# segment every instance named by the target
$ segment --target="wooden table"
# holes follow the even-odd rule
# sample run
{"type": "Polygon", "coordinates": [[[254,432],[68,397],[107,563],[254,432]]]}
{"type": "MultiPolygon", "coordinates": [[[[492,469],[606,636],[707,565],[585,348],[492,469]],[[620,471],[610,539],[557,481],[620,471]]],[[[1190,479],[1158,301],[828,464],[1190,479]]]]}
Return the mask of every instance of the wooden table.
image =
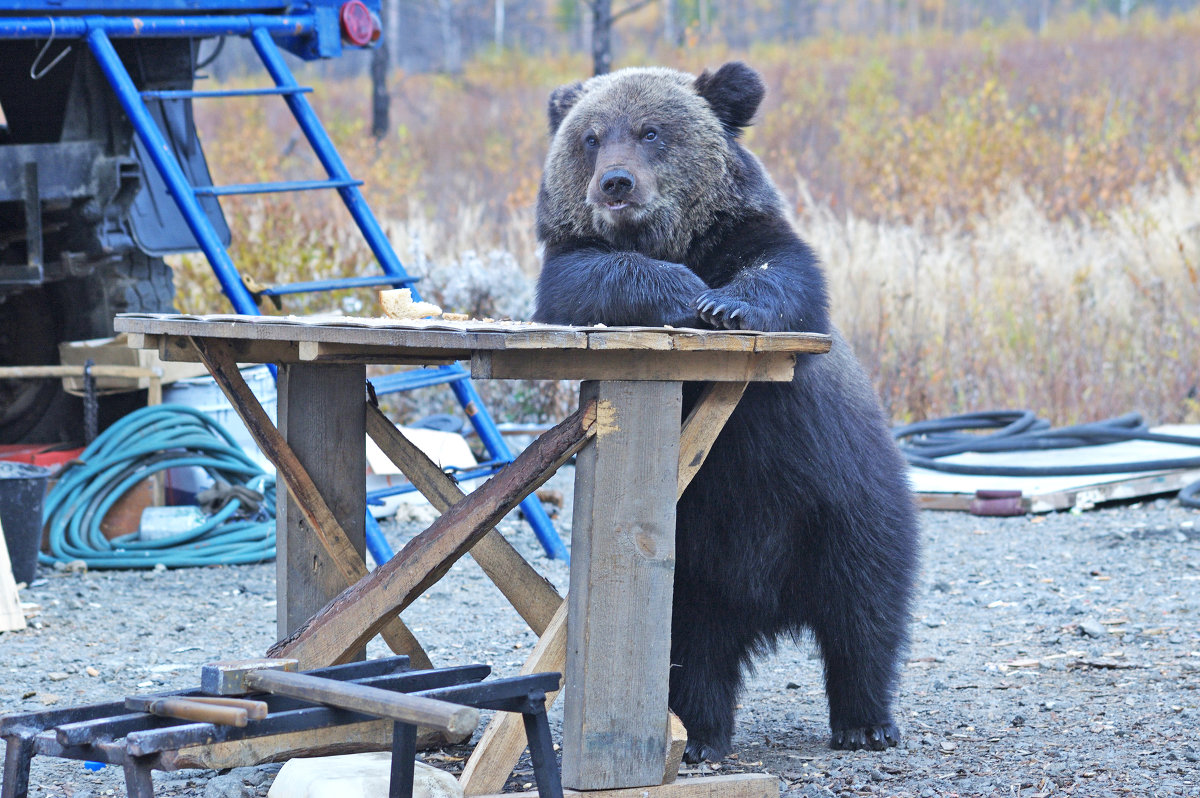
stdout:
{"type": "MultiPolygon", "coordinates": [[[[468,550],[540,638],[523,671],[563,671],[567,685],[563,732],[563,784],[602,796],[759,798],[778,795],[776,777],[753,773],[673,782],[683,744],[668,720],[667,697],[674,556],[675,505],[749,381],[789,381],[797,354],[827,352],[830,339],[817,334],[724,332],[659,328],[574,328],[511,322],[501,323],[128,314],[115,322],[134,347],[156,349],[164,360],[203,360],[288,488],[279,494],[277,579],[279,642],[271,652],[299,657],[303,668],[351,659],[375,633],[419,664],[429,660],[398,614],[468,550]],[[468,360],[475,379],[582,379],[579,410],[532,445],[465,500],[456,485],[405,438],[364,395],[367,364],[431,365],[468,360]],[[564,599],[491,527],[571,456],[577,454],[569,597],[564,599]],[[444,515],[388,562],[368,574],[364,561],[365,435],[369,434],[444,515]],[[241,378],[237,363],[278,363],[278,425],[273,426],[241,378]],[[708,381],[706,392],[680,428],[682,381],[708,381]]],[[[492,720],[461,779],[468,796],[499,792],[524,746],[519,720],[506,715],[492,720]]]]}

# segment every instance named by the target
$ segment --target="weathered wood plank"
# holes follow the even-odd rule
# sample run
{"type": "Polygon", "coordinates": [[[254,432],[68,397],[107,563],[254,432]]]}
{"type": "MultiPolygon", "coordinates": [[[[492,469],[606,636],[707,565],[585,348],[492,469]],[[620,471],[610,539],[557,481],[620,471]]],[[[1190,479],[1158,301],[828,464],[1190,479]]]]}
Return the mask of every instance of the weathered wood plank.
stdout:
{"type": "Polygon", "coordinates": [[[793,376],[794,356],[791,352],[754,353],[744,352],[625,350],[589,350],[585,352],[551,351],[538,352],[520,351],[479,351],[472,356],[472,376],[481,379],[571,379],[671,381],[789,381],[793,376]]]}
{"type": "MultiPolygon", "coordinates": [[[[514,713],[495,713],[465,765],[459,781],[467,797],[497,792],[503,789],[508,777],[527,745],[522,717],[514,713]]],[[[520,671],[521,675],[549,672],[563,672],[565,667],[566,641],[567,602],[563,601],[540,638],[532,653],[520,671]]],[[[552,705],[560,692],[546,694],[546,709],[552,705]]]]}
{"type": "MultiPolygon", "coordinates": [[[[489,724],[467,763],[460,780],[467,795],[480,795],[501,789],[515,766],[525,746],[523,728],[517,716],[499,713],[489,724]]],[[[723,405],[730,397],[722,390],[714,390],[711,394],[702,395],[685,425],[681,436],[677,498],[681,496],[707,455],[723,424],[716,423],[718,414],[706,407],[712,403],[723,405]],[[695,423],[701,418],[709,418],[709,423],[695,423]],[[688,440],[686,448],[681,440],[688,440]]],[[[565,629],[552,622],[523,666],[522,673],[562,671],[564,665],[566,646],[565,629]]],[[[671,725],[668,734],[669,746],[665,757],[663,783],[668,783],[678,771],[687,732],[679,733],[679,727],[671,725]]],[[[547,705],[553,700],[548,696],[547,705]]]]}
{"type": "MultiPolygon", "coordinates": [[[[779,780],[777,776],[766,774],[731,774],[722,776],[690,778],[658,786],[592,791],[564,790],[564,798],[779,798],[779,780]]],[[[538,792],[499,794],[481,798],[537,798],[538,792]]]]}
{"type": "Polygon", "coordinates": [[[345,587],[346,583],[366,572],[340,565],[335,559],[363,561],[365,549],[365,480],[345,480],[345,474],[365,472],[365,452],[361,446],[346,446],[346,439],[361,440],[365,434],[362,395],[345,387],[365,383],[365,368],[361,366],[281,366],[278,375],[278,429],[340,527],[350,547],[345,546],[342,539],[326,535],[339,552],[328,556],[321,536],[310,529],[306,513],[289,491],[279,497],[276,570],[277,588],[277,638],[287,637],[345,587]]]}
{"type": "Polygon", "coordinates": [[[683,426],[680,438],[679,471],[678,476],[679,484],[678,493],[680,497],[705,460],[712,444],[737,405],[748,383],[742,382],[713,382],[706,386],[683,426]]]}
{"type": "Polygon", "coordinates": [[[271,655],[297,657],[303,662],[322,661],[343,662],[381,627],[389,617],[399,612],[436,581],[492,527],[582,447],[599,427],[596,404],[591,401],[537,440],[497,475],[449,510],[387,562],[333,600],[293,635],[270,648],[271,655]]]}
{"type": "MultiPolygon", "coordinates": [[[[527,562],[497,530],[491,529],[471,549],[470,554],[535,633],[541,635],[560,604],[561,599],[554,587],[527,562]]],[[[422,451],[408,440],[376,406],[367,404],[366,429],[371,438],[437,510],[444,512],[466,496],[458,485],[422,451]]]]}
{"type": "Polygon", "coordinates": [[[566,667],[568,690],[564,704],[562,772],[564,786],[592,790],[660,784],[667,746],[666,729],[677,475],[682,387],[680,382],[586,381],[581,388],[581,401],[596,402],[599,415],[595,440],[577,456],[566,667]]]}
{"type": "MultiPolygon", "coordinates": [[[[278,475],[311,533],[318,537],[328,558],[334,563],[336,569],[318,568],[318,575],[323,581],[322,590],[331,595],[367,575],[361,550],[356,548],[281,432],[274,426],[242,376],[231,354],[221,341],[197,339],[192,345],[242,419],[259,448],[276,466],[278,475]]],[[[419,668],[431,667],[428,657],[407,627],[396,616],[387,623],[381,633],[392,651],[410,656],[413,666],[419,668]]],[[[301,668],[321,667],[332,663],[313,660],[301,661],[301,668]]],[[[364,504],[360,504],[349,517],[362,516],[364,504]]],[[[286,513],[291,504],[284,504],[279,511],[286,513]]],[[[303,530],[295,530],[299,534],[309,534],[303,530]]],[[[365,473],[365,467],[354,473],[365,473]]]]}
{"type": "Polygon", "coordinates": [[[2,519],[0,519],[0,632],[23,630],[26,626],[23,612],[20,605],[19,593],[14,577],[5,539],[3,534],[2,519]]]}
{"type": "Polygon", "coordinates": [[[632,330],[607,330],[599,332],[589,332],[587,336],[589,350],[622,349],[667,351],[672,349],[672,336],[664,331],[632,330]]]}

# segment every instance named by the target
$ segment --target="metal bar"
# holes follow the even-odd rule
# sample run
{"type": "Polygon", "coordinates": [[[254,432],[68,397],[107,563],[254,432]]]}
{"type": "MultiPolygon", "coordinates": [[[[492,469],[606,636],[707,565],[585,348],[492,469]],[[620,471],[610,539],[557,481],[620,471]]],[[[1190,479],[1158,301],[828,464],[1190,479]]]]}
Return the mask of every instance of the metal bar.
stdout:
{"type": "MultiPolygon", "coordinates": [[[[339,189],[339,193],[384,271],[391,275],[403,276],[406,272],[358,188],[352,186],[339,189]]],[[[344,163],[304,95],[286,95],[285,99],[309,141],[331,178],[347,180],[351,177],[344,163]]],[[[451,382],[452,389],[492,457],[511,462],[513,455],[483,405],[477,392],[469,380],[451,382]]],[[[570,560],[567,551],[536,495],[530,495],[519,505],[549,557],[570,560]]],[[[254,30],[251,39],[265,66],[278,86],[289,87],[297,85],[273,40],[265,30],[254,30]]],[[[412,299],[420,301],[420,294],[414,289],[412,299]]]]}
{"type": "Polygon", "coordinates": [[[64,39],[85,37],[95,30],[113,38],[209,37],[235,35],[249,36],[254,30],[264,30],[268,35],[291,36],[307,36],[315,34],[316,26],[314,15],[266,15],[172,16],[130,15],[109,17],[89,16],[60,16],[52,12],[42,16],[0,18],[0,39],[64,39]]]}
{"type": "MultiPolygon", "coordinates": [[[[461,366],[453,364],[451,365],[428,368],[415,369],[369,378],[377,395],[425,387],[468,379],[469,373],[461,366]]],[[[504,462],[512,461],[511,455],[504,462]]]]}
{"type": "Polygon", "coordinates": [[[364,181],[352,179],[348,180],[320,180],[286,181],[216,186],[197,186],[192,188],[193,193],[198,196],[221,196],[278,193],[296,191],[305,191],[325,189],[339,189],[349,186],[357,186],[362,185],[364,181]]]}
{"type": "Polygon", "coordinates": [[[398,722],[394,724],[389,789],[388,798],[409,798],[413,797],[417,729],[415,725],[398,722]]]}
{"type": "Polygon", "coordinates": [[[259,315],[254,300],[202,208],[172,150],[140,97],[137,89],[115,50],[104,26],[95,26],[87,34],[88,44],[169,189],[190,229],[204,252],[225,293],[239,314],[259,315]]]}
{"type": "Polygon", "coordinates": [[[522,715],[531,762],[534,772],[539,798],[563,798],[563,791],[557,758],[554,752],[551,734],[545,709],[545,696],[541,695],[541,710],[533,713],[526,712],[522,715]]]}
{"type": "Polygon", "coordinates": [[[528,697],[533,693],[544,693],[560,690],[561,673],[540,673],[525,676],[511,677],[481,683],[448,686],[421,691],[420,695],[453,703],[461,703],[483,709],[518,712],[527,706],[528,697]]]}
{"type": "MultiPolygon", "coordinates": [[[[394,555],[394,551],[384,536],[379,524],[371,513],[367,511],[365,519],[365,541],[366,547],[375,563],[379,565],[389,560],[394,555]]],[[[368,505],[371,500],[371,494],[368,494],[368,505]]]]}
{"type": "MultiPolygon", "coordinates": [[[[391,276],[407,276],[406,272],[357,186],[353,185],[338,189],[339,193],[384,271],[391,276]]],[[[313,149],[330,177],[337,180],[352,180],[349,171],[305,96],[301,94],[287,94],[284,98],[313,149]]],[[[291,88],[297,84],[268,30],[260,28],[252,31],[250,38],[264,65],[278,87],[291,88]]],[[[419,300],[418,294],[414,291],[413,298],[419,300]]]]}
{"type": "Polygon", "coordinates": [[[367,276],[288,284],[269,287],[258,293],[265,296],[272,296],[319,291],[336,290],[389,285],[411,285],[422,278],[407,276],[367,276]]]}
{"type": "Polygon", "coordinates": [[[5,735],[6,749],[2,787],[0,787],[0,797],[5,798],[26,798],[28,791],[30,766],[34,752],[34,740],[21,735],[5,735]]]}
{"type": "Polygon", "coordinates": [[[24,164],[23,176],[23,187],[26,230],[26,263],[31,272],[36,273],[37,282],[42,281],[44,258],[44,248],[40,192],[38,177],[38,162],[30,161],[24,164]]]}
{"type": "Polygon", "coordinates": [[[281,95],[293,93],[309,93],[313,91],[312,87],[300,86],[290,88],[270,87],[243,89],[211,90],[162,90],[144,91],[139,94],[145,100],[163,100],[209,98],[219,98],[281,95]]]}
{"type": "Polygon", "coordinates": [[[154,798],[151,768],[139,758],[129,758],[123,766],[127,794],[128,798],[154,798]]]}
{"type": "MultiPolygon", "coordinates": [[[[507,462],[513,459],[512,453],[489,414],[483,410],[482,401],[470,379],[449,383],[476,432],[493,458],[507,462]]],[[[536,494],[530,494],[520,504],[521,509],[548,557],[569,562],[570,557],[558,533],[536,494]]]]}

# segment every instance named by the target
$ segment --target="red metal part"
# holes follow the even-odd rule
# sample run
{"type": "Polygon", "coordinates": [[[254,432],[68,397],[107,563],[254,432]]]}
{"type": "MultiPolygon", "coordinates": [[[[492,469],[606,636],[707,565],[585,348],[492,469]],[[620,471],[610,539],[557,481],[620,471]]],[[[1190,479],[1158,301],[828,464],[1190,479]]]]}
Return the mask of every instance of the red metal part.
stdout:
{"type": "Polygon", "coordinates": [[[366,47],[379,38],[380,31],[371,12],[361,0],[350,0],[340,7],[339,16],[343,36],[348,43],[360,47],[366,47]]]}

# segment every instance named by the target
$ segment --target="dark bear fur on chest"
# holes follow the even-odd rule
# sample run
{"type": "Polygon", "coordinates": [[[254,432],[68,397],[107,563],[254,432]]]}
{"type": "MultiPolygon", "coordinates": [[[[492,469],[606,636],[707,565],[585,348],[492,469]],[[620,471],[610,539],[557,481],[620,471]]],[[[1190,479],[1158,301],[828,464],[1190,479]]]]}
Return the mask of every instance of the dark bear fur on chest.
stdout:
{"type": "MultiPolygon", "coordinates": [[[[900,739],[890,708],[906,643],[918,545],[915,512],[904,469],[872,387],[847,344],[830,324],[824,276],[814,254],[787,222],[779,193],[759,162],[738,140],[765,95],[761,77],[744,64],[732,63],[698,76],[661,68],[629,69],[557,89],[550,99],[551,146],[538,199],[537,230],[545,251],[534,319],[557,324],[654,325],[831,333],[834,345],[827,355],[801,356],[791,383],[752,383],[679,503],[669,703],[688,729],[687,760],[718,759],[730,752],[737,694],[754,655],[771,649],[778,638],[812,634],[823,657],[833,747],[883,749],[900,739]]],[[[685,385],[685,410],[694,402],[701,385],[685,385]]]]}

